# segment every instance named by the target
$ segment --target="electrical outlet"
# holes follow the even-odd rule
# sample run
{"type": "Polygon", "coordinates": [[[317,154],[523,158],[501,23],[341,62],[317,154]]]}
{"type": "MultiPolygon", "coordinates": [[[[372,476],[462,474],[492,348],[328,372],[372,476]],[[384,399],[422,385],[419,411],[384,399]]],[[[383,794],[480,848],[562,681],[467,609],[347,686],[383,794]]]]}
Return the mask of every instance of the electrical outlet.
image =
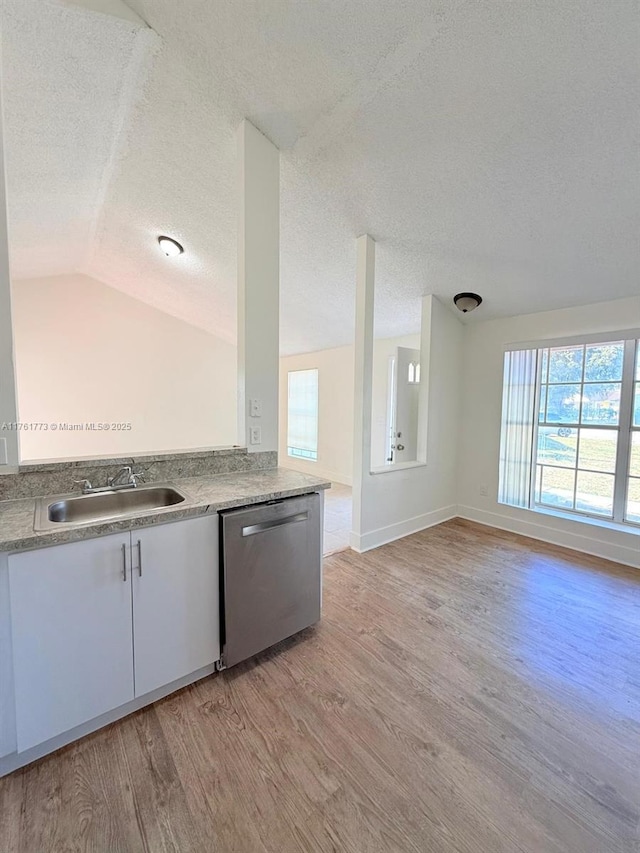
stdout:
{"type": "Polygon", "coordinates": [[[257,445],[261,444],[261,428],[257,426],[251,426],[250,429],[250,445],[257,445]]]}
{"type": "Polygon", "coordinates": [[[0,465],[8,465],[8,460],[7,443],[6,438],[2,437],[4,438],[0,438],[0,465]]]}
{"type": "Polygon", "coordinates": [[[257,418],[262,416],[262,410],[261,401],[258,399],[250,399],[250,417],[254,417],[257,418]]]}
{"type": "Polygon", "coordinates": [[[481,496],[488,496],[488,488],[487,484],[482,483],[479,488],[479,492],[481,496]]]}

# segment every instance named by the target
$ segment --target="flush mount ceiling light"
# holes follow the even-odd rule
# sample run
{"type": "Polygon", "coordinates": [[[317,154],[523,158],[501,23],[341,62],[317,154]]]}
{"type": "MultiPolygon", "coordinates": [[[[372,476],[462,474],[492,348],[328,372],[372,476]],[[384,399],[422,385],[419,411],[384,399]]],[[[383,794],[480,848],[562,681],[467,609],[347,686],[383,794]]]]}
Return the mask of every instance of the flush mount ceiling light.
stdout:
{"type": "Polygon", "coordinates": [[[174,239],[167,236],[158,236],[158,242],[159,246],[166,256],[178,256],[184,252],[183,246],[174,239]]]}
{"type": "Polygon", "coordinates": [[[472,311],[482,303],[482,299],[478,294],[464,292],[466,293],[460,293],[455,296],[453,301],[457,308],[464,313],[472,311]]]}

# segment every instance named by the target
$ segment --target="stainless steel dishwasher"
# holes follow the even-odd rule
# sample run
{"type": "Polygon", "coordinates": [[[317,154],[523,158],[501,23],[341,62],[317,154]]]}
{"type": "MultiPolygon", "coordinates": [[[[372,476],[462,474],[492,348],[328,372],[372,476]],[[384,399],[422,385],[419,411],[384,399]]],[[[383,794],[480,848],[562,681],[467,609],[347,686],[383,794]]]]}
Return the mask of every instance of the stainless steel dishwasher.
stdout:
{"type": "Polygon", "coordinates": [[[322,553],[322,522],[321,495],[315,493],[264,504],[221,512],[221,538],[222,560],[221,584],[222,620],[222,651],[221,668],[230,667],[317,622],[321,613],[322,553]]]}

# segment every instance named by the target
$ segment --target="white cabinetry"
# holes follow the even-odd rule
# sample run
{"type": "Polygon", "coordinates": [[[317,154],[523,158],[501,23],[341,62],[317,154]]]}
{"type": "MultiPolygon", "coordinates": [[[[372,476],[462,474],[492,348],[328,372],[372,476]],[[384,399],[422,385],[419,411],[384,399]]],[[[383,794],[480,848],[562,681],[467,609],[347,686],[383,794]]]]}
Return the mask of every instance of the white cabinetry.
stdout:
{"type": "Polygon", "coordinates": [[[134,698],[130,572],[130,535],[125,533],[14,555],[9,558],[9,572],[17,741],[19,752],[51,738],[134,698]]]}
{"type": "Polygon", "coordinates": [[[172,524],[139,529],[132,532],[133,623],[135,658],[135,694],[140,696],[183,677],[220,659],[219,586],[218,559],[218,517],[206,516],[172,524]]]}
{"type": "Polygon", "coordinates": [[[220,657],[218,515],[206,516],[8,556],[17,753],[23,752],[142,697],[215,663],[220,657]]]}

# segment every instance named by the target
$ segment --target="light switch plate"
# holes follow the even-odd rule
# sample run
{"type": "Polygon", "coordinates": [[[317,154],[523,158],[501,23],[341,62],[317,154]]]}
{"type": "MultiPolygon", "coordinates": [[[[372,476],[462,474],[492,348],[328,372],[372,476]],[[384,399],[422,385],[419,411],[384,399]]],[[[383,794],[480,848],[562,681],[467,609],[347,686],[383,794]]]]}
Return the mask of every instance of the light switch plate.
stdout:
{"type": "Polygon", "coordinates": [[[250,445],[257,445],[261,444],[261,428],[257,426],[252,426],[254,427],[250,427],[250,445]]]}
{"type": "Polygon", "coordinates": [[[250,399],[250,417],[262,417],[262,410],[261,401],[258,399],[250,399]]]}

